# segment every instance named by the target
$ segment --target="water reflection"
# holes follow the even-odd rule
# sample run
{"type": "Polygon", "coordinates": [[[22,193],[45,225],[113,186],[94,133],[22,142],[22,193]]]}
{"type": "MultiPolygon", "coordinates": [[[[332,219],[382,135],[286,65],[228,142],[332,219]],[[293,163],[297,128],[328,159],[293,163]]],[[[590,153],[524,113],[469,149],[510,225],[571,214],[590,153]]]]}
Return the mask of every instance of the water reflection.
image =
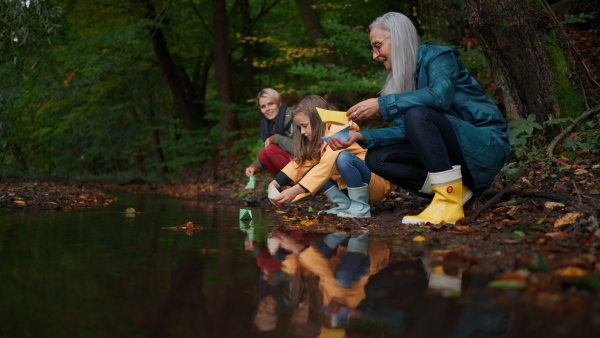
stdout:
{"type": "Polygon", "coordinates": [[[453,276],[431,267],[429,258],[394,260],[394,250],[390,242],[370,239],[368,233],[331,233],[317,238],[303,232],[283,233],[275,230],[267,242],[274,239],[279,243],[279,248],[269,251],[268,245],[257,245],[257,263],[263,270],[263,276],[276,273],[275,284],[267,282],[266,292],[262,297],[254,322],[257,329],[262,332],[276,332],[276,336],[309,337],[329,336],[344,337],[501,337],[506,333],[508,325],[508,312],[484,305],[483,301],[461,304],[455,298],[443,297],[452,291],[460,291],[461,280],[459,272],[453,276]]]}
{"type": "Polygon", "coordinates": [[[0,212],[0,330],[5,337],[352,337],[598,337],[598,299],[588,299],[589,310],[574,319],[566,316],[547,317],[524,307],[530,301],[518,290],[490,291],[486,284],[494,277],[473,275],[453,250],[426,251],[419,257],[407,257],[396,243],[375,238],[364,232],[320,234],[307,231],[273,231],[273,218],[258,209],[252,209],[252,218],[240,220],[238,207],[209,202],[140,195],[120,195],[118,201],[109,207],[67,212],[0,212]],[[203,230],[187,234],[171,228],[191,222],[201,225],[203,230]],[[141,213],[125,218],[124,210],[131,206],[141,213]],[[518,299],[520,307],[498,307],[498,302],[507,304],[518,299]]]}

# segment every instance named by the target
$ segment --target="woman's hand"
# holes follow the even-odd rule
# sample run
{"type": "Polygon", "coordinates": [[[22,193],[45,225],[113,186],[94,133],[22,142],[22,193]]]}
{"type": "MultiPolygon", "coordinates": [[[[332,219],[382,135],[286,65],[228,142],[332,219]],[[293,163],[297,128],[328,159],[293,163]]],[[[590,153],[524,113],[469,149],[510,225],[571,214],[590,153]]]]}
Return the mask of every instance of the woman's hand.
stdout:
{"type": "Polygon", "coordinates": [[[298,184],[297,184],[292,187],[283,191],[282,191],[280,196],[271,200],[273,201],[280,204],[286,203],[292,201],[298,195],[302,193],[305,193],[304,189],[298,184]]]}
{"type": "Polygon", "coordinates": [[[267,148],[271,143],[272,145],[271,139],[272,141],[272,137],[268,137],[265,141],[264,143],[264,147],[267,148]]]}
{"type": "Polygon", "coordinates": [[[363,135],[359,132],[350,132],[349,134],[348,141],[344,141],[342,140],[338,137],[332,137],[329,141],[329,145],[330,149],[334,150],[334,151],[346,149],[347,148],[355,142],[365,141],[365,139],[363,135]]]}
{"type": "Polygon", "coordinates": [[[255,167],[251,166],[245,169],[245,173],[247,177],[249,177],[255,175],[257,171],[255,167]]]}
{"type": "Polygon", "coordinates": [[[370,117],[380,111],[378,100],[377,98],[371,98],[373,99],[368,99],[357,104],[348,109],[346,115],[348,119],[354,121],[358,121],[366,119],[370,117]]]}

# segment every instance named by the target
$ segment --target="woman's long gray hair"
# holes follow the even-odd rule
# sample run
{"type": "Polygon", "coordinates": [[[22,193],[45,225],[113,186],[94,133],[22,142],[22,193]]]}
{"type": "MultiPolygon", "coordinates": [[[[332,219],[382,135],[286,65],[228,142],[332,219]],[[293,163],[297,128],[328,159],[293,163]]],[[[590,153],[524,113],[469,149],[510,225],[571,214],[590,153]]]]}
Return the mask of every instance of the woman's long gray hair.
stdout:
{"type": "Polygon", "coordinates": [[[401,13],[393,12],[389,12],[374,20],[369,27],[370,30],[378,28],[388,33],[389,39],[391,43],[391,69],[388,73],[385,83],[380,93],[382,96],[406,91],[415,89],[415,81],[414,74],[416,70],[419,44],[418,35],[417,31],[410,19],[401,13]]]}

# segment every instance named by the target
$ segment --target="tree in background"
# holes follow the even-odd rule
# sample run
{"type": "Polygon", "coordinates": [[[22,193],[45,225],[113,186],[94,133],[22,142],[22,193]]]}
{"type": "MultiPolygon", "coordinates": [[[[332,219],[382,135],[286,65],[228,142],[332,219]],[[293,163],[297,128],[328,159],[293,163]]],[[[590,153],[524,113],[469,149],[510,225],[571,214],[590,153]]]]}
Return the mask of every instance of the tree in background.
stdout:
{"type": "Polygon", "coordinates": [[[569,47],[565,36],[546,1],[526,0],[464,0],[470,23],[477,33],[491,67],[496,85],[501,89],[503,105],[509,120],[515,120],[520,117],[525,118],[534,113],[539,123],[561,116],[575,117],[586,110],[581,82],[574,73],[572,65],[569,65],[565,52],[569,52],[569,47]]]}
{"type": "MultiPolygon", "coordinates": [[[[526,8],[509,0],[499,1],[497,7],[490,6],[490,0],[456,0],[441,2],[430,0],[380,1],[346,0],[333,3],[319,0],[48,0],[29,2],[40,6],[38,18],[0,15],[0,28],[3,46],[0,62],[2,97],[0,171],[9,172],[17,167],[39,173],[72,176],[125,174],[129,177],[168,173],[172,176],[184,170],[198,168],[211,160],[220,161],[228,155],[253,158],[262,145],[257,140],[259,115],[253,101],[255,94],[263,87],[277,88],[289,106],[305,94],[322,94],[342,110],[365,98],[376,96],[385,75],[381,66],[371,58],[367,27],[375,18],[389,11],[403,12],[415,21],[424,42],[440,43],[463,49],[462,59],[486,90],[500,89],[495,97],[510,119],[531,114],[546,119],[581,109],[583,100],[579,88],[572,89],[575,78],[555,76],[564,64],[563,47],[550,31],[552,14],[531,0],[519,3],[532,5],[526,8]],[[15,40],[11,26],[37,28],[18,32],[27,39],[15,40]],[[549,63],[538,62],[535,77],[530,76],[533,62],[544,58],[549,63]],[[478,31],[477,39],[466,35],[469,31],[478,31]],[[490,77],[490,65],[497,81],[490,77]],[[489,66],[481,51],[491,60],[489,66]],[[461,3],[469,12],[460,11],[461,3]],[[510,16],[502,8],[511,8],[510,16]]],[[[7,13],[31,11],[23,2],[2,0],[7,13]]],[[[216,165],[215,175],[223,174],[223,169],[216,165]]]]}

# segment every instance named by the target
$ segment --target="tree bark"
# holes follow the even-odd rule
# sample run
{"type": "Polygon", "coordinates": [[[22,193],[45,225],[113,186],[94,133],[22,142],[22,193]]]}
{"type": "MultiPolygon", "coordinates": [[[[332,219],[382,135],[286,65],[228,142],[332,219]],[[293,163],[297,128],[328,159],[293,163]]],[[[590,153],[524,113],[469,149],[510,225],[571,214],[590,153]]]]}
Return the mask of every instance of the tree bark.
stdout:
{"type": "Polygon", "coordinates": [[[12,143],[11,147],[13,152],[13,155],[15,159],[17,167],[18,170],[22,172],[26,172],[28,171],[28,167],[26,162],[23,156],[19,146],[15,143],[12,143]]]}
{"type": "MultiPolygon", "coordinates": [[[[226,9],[226,0],[213,0],[213,21],[214,55],[215,71],[218,93],[220,102],[227,105],[233,103],[232,67],[229,53],[228,32],[228,17],[226,9]]],[[[221,129],[225,134],[234,131],[238,129],[238,122],[233,110],[227,108],[221,111],[221,129]]],[[[224,144],[227,148],[231,145],[233,140],[229,137],[224,138],[224,144]]]]}
{"type": "MultiPolygon", "coordinates": [[[[254,93],[254,70],[253,61],[254,51],[253,44],[247,43],[242,43],[242,58],[241,62],[242,72],[241,95],[243,95],[244,101],[255,97],[256,93],[254,93]]],[[[244,36],[250,35],[252,31],[253,21],[250,15],[250,6],[248,0],[238,0],[238,4],[240,9],[241,21],[241,31],[244,36]]]]}
{"type": "MultiPolygon", "coordinates": [[[[556,66],[567,62],[557,39],[552,40],[553,32],[550,13],[539,0],[462,0],[471,25],[477,33],[484,52],[490,64],[495,81],[502,93],[502,100],[508,121],[534,114],[540,123],[561,115],[561,103],[557,96],[557,81],[564,79],[571,83],[566,73],[570,70],[556,66]]],[[[580,108],[572,108],[568,110],[575,110],[580,108]]]]}
{"type": "MultiPolygon", "coordinates": [[[[171,54],[162,29],[153,24],[148,29],[151,36],[154,50],[166,80],[171,90],[176,108],[179,110],[183,121],[184,128],[191,130],[196,129],[206,123],[204,118],[205,114],[204,108],[192,83],[184,70],[176,64],[174,56],[171,54]]],[[[150,1],[146,1],[146,16],[152,20],[156,20],[157,16],[154,6],[150,1]]]]}
{"type": "MultiPolygon", "coordinates": [[[[155,153],[157,157],[157,161],[161,164],[161,168],[160,171],[163,175],[167,173],[168,171],[167,167],[165,166],[166,162],[160,139],[160,134],[158,130],[157,129],[153,129],[151,133],[153,144],[155,149],[155,153]]],[[[152,119],[156,116],[154,110],[150,110],[149,114],[152,119]]]]}
{"type": "MultiPolygon", "coordinates": [[[[320,21],[320,14],[315,0],[295,0],[307,35],[312,45],[319,47],[323,46],[317,41],[320,39],[326,38],[327,35],[320,21]]],[[[324,53],[319,56],[321,63],[326,64],[331,64],[335,63],[335,56],[331,53],[324,53]]]]}

